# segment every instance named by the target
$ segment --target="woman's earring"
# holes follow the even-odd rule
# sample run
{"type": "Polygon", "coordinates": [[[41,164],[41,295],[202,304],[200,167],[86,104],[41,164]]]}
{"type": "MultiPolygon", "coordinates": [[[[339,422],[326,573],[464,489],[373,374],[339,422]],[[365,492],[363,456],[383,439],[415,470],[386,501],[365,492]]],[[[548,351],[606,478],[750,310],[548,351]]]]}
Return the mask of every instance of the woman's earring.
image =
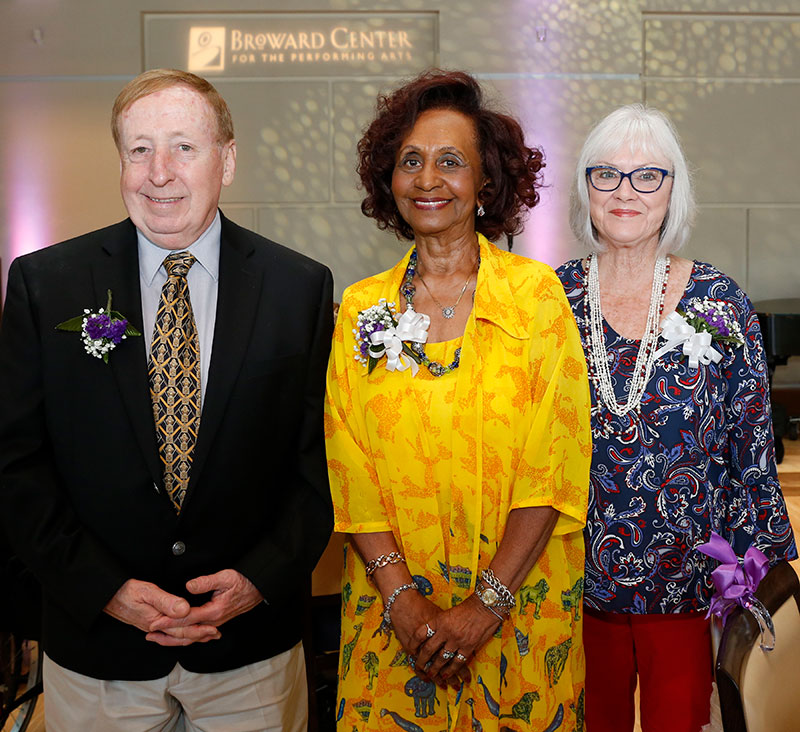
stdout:
{"type": "Polygon", "coordinates": [[[485,215],[485,210],[482,203],[480,203],[478,207],[476,212],[478,217],[481,217],[485,215]]]}

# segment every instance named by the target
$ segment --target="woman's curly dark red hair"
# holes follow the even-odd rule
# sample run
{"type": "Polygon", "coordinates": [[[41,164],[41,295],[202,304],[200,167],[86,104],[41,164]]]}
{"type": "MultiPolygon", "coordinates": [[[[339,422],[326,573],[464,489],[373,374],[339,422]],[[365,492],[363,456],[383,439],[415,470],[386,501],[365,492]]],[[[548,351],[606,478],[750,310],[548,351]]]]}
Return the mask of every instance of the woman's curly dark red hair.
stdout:
{"type": "Polygon", "coordinates": [[[527,147],[520,124],[512,117],[493,111],[485,106],[482,91],[476,79],[466,72],[434,69],[425,72],[392,93],[378,96],[377,114],[358,144],[358,173],[367,195],[360,206],[364,214],[377,220],[379,228],[392,230],[398,236],[412,241],[415,233],[400,214],[390,190],[397,151],[422,112],[433,109],[449,109],[457,111],[472,119],[476,127],[483,171],[489,180],[479,193],[486,215],[476,218],[476,229],[493,242],[503,234],[512,235],[520,233],[527,209],[536,205],[539,199],[538,189],[541,185],[541,170],[545,165],[541,149],[527,147]]]}

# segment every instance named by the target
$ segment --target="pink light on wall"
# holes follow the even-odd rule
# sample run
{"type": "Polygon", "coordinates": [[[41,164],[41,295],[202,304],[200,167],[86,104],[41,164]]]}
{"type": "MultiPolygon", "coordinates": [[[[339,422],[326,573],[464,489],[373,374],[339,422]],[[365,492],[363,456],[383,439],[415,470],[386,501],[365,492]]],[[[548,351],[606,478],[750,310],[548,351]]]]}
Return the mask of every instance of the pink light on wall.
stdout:
{"type": "Polygon", "coordinates": [[[3,151],[2,180],[3,199],[0,209],[6,216],[2,227],[4,241],[0,243],[0,255],[2,259],[2,281],[3,291],[0,295],[4,298],[8,269],[15,258],[42,248],[52,243],[52,228],[51,183],[53,156],[51,137],[42,127],[41,116],[28,97],[21,92],[9,96],[12,108],[26,110],[25,114],[11,114],[8,118],[9,143],[3,151]]]}
{"type": "Polygon", "coordinates": [[[527,145],[543,149],[546,164],[543,173],[544,186],[539,191],[540,201],[529,214],[522,233],[514,238],[513,251],[556,267],[568,258],[574,248],[574,239],[568,225],[569,191],[573,164],[570,154],[568,106],[564,100],[568,97],[567,86],[569,82],[560,74],[531,72],[518,74],[484,74],[481,78],[498,85],[505,94],[511,109],[522,125],[527,145]]]}
{"type": "Polygon", "coordinates": [[[554,174],[549,172],[549,166],[544,170],[547,174],[546,183],[549,187],[540,191],[540,201],[530,214],[523,233],[514,240],[514,251],[518,253],[546,263],[555,268],[566,260],[568,255],[569,245],[573,238],[568,225],[568,190],[558,180],[554,180],[554,174]]]}
{"type": "MultiPolygon", "coordinates": [[[[18,110],[8,116],[9,132],[9,143],[4,151],[3,180],[4,201],[2,206],[7,215],[7,238],[3,253],[4,267],[8,267],[15,257],[43,248],[52,242],[49,221],[52,217],[50,181],[53,166],[56,162],[53,135],[45,123],[46,115],[41,112],[35,95],[23,86],[13,85],[9,95],[9,108],[18,110]]],[[[55,147],[59,149],[61,145],[57,143],[55,147]]]]}
{"type": "Polygon", "coordinates": [[[48,196],[44,166],[36,157],[19,148],[10,153],[12,163],[6,173],[9,179],[4,186],[10,199],[7,203],[9,214],[9,249],[10,259],[42,248],[52,242],[51,231],[47,219],[48,207],[46,203],[48,196]]]}
{"type": "Polygon", "coordinates": [[[522,65],[519,72],[506,75],[512,92],[511,101],[523,126],[527,144],[543,149],[546,166],[543,171],[544,187],[540,189],[540,201],[529,214],[522,233],[514,239],[514,251],[556,267],[575,254],[575,243],[568,222],[570,184],[573,170],[571,124],[574,112],[571,98],[573,86],[569,73],[564,70],[564,57],[572,52],[571,38],[563,29],[565,18],[571,18],[581,4],[566,0],[514,0],[510,15],[519,21],[517,28],[523,44],[522,65]]]}

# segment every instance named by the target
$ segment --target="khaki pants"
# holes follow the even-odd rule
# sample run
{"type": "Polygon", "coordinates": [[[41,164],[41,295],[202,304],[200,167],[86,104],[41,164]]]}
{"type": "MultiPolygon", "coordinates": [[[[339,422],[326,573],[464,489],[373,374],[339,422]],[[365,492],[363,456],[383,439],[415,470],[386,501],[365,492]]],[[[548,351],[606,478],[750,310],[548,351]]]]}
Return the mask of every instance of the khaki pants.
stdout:
{"type": "Polygon", "coordinates": [[[44,663],[44,695],[47,732],[262,732],[268,730],[284,732],[305,732],[307,725],[308,701],[303,648],[301,643],[290,650],[273,658],[227,672],[204,674],[190,672],[177,665],[167,677],[148,681],[108,681],[91,678],[63,668],[46,656],[44,663]]]}

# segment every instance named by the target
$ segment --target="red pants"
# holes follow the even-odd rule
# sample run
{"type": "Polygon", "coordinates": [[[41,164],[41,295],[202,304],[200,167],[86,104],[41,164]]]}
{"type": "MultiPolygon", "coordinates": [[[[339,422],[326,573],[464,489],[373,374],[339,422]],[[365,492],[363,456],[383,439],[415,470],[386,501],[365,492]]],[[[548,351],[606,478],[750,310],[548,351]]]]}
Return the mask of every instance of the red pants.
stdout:
{"type": "Polygon", "coordinates": [[[635,720],[634,693],[639,678],[642,732],[698,732],[709,720],[713,670],[710,631],[710,623],[699,613],[660,615],[640,615],[605,613],[589,610],[584,615],[584,644],[586,660],[585,709],[586,728],[590,732],[631,732],[635,720]]]}

